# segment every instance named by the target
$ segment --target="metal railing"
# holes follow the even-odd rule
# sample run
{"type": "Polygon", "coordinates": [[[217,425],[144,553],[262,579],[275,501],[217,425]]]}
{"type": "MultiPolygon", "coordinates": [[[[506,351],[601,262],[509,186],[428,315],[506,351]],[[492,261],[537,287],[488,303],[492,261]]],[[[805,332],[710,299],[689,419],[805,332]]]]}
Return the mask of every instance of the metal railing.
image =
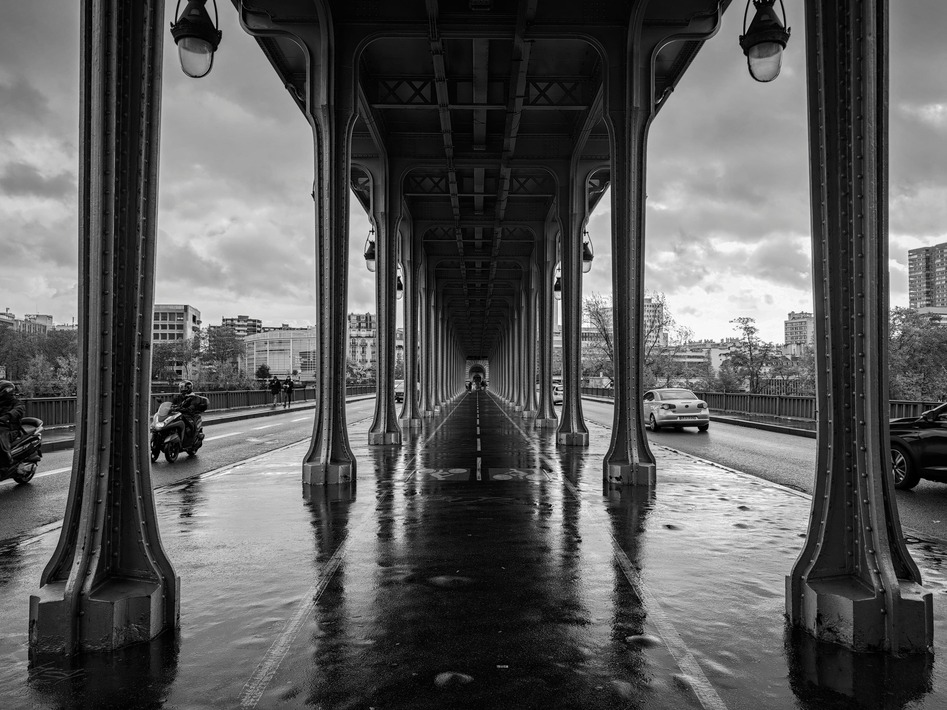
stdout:
{"type": "MultiPolygon", "coordinates": [[[[706,401],[712,412],[751,416],[765,416],[816,421],[815,398],[811,396],[767,395],[743,393],[703,392],[694,392],[697,396],[706,401]]],[[[893,400],[889,402],[889,418],[919,417],[922,412],[936,407],[939,403],[935,402],[907,401],[893,400]]],[[[582,387],[581,391],[583,395],[604,397],[614,397],[614,390],[610,388],[600,388],[582,387]]]]}
{"type": "MultiPolygon", "coordinates": [[[[26,409],[26,416],[42,419],[46,427],[71,426],[76,422],[76,397],[40,397],[23,399],[26,409]]],[[[214,391],[201,393],[209,399],[207,411],[212,411],[265,406],[272,403],[273,395],[267,390],[241,390],[237,391],[214,391]]],[[[314,388],[294,388],[292,402],[303,402],[315,400],[316,392],[314,388]]],[[[375,393],[375,384],[368,385],[354,385],[347,387],[347,396],[355,396],[375,393]]],[[[150,411],[154,413],[161,402],[168,401],[173,397],[173,393],[156,393],[151,395],[150,411]]]]}

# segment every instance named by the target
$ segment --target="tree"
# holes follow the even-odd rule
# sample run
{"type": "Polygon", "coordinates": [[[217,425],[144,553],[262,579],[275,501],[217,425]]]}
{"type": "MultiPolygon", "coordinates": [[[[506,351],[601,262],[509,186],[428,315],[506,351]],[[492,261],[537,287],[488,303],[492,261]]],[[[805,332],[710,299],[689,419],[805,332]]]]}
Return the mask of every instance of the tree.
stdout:
{"type": "Polygon", "coordinates": [[[257,380],[268,380],[271,378],[271,374],[269,366],[265,362],[257,367],[254,375],[257,380]]]}
{"type": "Polygon", "coordinates": [[[889,382],[890,398],[927,401],[942,401],[947,398],[947,359],[944,354],[947,350],[947,327],[940,325],[939,318],[908,308],[895,307],[889,314],[889,382]]]}
{"type": "Polygon", "coordinates": [[[710,383],[712,391],[729,392],[736,392],[742,389],[743,380],[742,376],[738,374],[729,360],[724,360],[718,369],[716,377],[710,383]]]}
{"type": "Polygon", "coordinates": [[[614,347],[613,334],[612,307],[606,298],[600,294],[594,293],[583,299],[583,309],[585,320],[591,327],[593,331],[589,339],[582,338],[582,372],[594,375],[600,372],[605,376],[614,377],[614,347]]]}
{"type": "Polygon", "coordinates": [[[222,326],[206,330],[206,346],[203,353],[203,362],[212,363],[225,362],[235,364],[239,363],[240,357],[244,354],[245,348],[244,341],[237,334],[234,328],[227,326],[222,326]]]}
{"type": "Polygon", "coordinates": [[[773,344],[762,341],[758,335],[758,329],[755,325],[755,319],[748,317],[739,317],[730,321],[740,336],[735,346],[731,351],[729,361],[736,374],[747,382],[750,393],[760,393],[761,387],[760,381],[763,373],[775,360],[779,353],[778,348],[773,344]]]}

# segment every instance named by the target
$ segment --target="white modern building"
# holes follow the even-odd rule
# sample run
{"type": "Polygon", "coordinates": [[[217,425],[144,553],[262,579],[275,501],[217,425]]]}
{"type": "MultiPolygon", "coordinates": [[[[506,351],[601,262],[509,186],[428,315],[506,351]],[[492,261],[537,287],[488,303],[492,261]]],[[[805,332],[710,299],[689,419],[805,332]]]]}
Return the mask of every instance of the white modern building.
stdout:
{"type": "Polygon", "coordinates": [[[189,305],[183,304],[155,304],[154,308],[153,331],[153,341],[157,343],[178,340],[190,340],[200,335],[201,315],[199,310],[189,305]]]}

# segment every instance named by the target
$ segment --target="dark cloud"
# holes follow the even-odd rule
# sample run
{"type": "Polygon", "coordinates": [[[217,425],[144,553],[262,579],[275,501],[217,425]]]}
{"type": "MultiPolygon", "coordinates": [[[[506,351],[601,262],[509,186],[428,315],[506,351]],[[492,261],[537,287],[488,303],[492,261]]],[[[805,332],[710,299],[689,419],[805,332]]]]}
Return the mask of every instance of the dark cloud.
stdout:
{"type": "Polygon", "coordinates": [[[20,162],[10,162],[4,169],[0,177],[0,189],[8,195],[27,196],[56,199],[64,199],[75,195],[77,188],[74,176],[71,172],[64,172],[49,176],[44,176],[35,166],[20,162]]]}

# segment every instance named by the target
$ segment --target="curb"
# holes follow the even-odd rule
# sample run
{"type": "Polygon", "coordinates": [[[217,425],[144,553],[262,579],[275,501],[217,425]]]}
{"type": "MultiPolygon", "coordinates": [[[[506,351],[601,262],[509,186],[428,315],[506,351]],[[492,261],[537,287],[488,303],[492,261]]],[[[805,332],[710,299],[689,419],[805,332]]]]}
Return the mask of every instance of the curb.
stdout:
{"type": "MultiPolygon", "coordinates": [[[[202,426],[207,427],[220,424],[243,420],[266,417],[289,411],[297,411],[313,409],[317,406],[313,400],[301,402],[296,407],[287,409],[282,408],[272,409],[267,405],[250,409],[238,410],[217,410],[221,415],[204,421],[202,426]],[[223,412],[231,412],[227,415],[223,412]]],[[[75,435],[69,437],[43,441],[41,448],[41,453],[47,453],[75,448],[75,435]]],[[[360,395],[347,398],[346,402],[355,402],[375,398],[371,395],[360,395]]]]}

